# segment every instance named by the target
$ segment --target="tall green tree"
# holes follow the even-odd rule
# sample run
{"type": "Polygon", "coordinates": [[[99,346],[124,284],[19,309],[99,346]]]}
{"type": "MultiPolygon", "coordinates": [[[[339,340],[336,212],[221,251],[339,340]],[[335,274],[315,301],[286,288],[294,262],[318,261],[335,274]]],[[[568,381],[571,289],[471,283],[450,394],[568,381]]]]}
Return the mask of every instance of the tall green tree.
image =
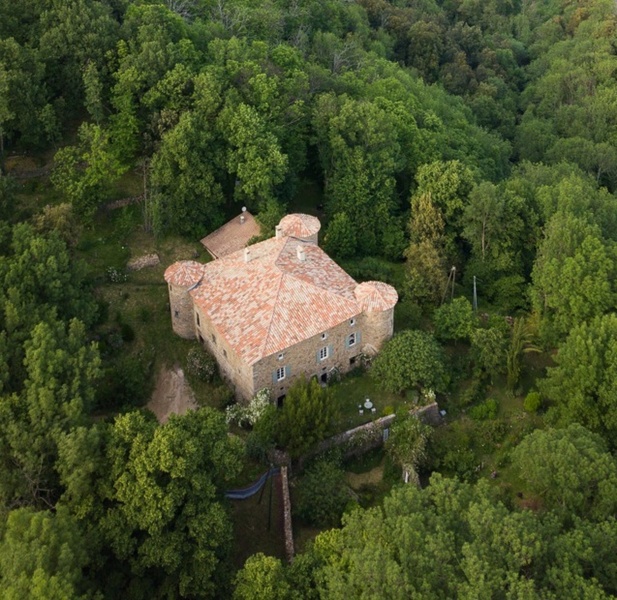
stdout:
{"type": "Polygon", "coordinates": [[[80,126],[78,135],[79,141],[78,146],[70,146],[60,149],[55,156],[55,166],[52,175],[52,183],[73,205],[78,213],[87,221],[91,219],[99,206],[110,195],[110,183],[118,179],[126,169],[117,158],[114,152],[109,133],[100,126],[85,123],[80,126]]]}
{"type": "Polygon", "coordinates": [[[542,317],[542,326],[545,339],[553,342],[563,338],[576,325],[608,311],[615,306],[616,296],[613,283],[616,267],[614,245],[603,240],[597,228],[570,214],[556,213],[547,224],[544,239],[539,248],[532,275],[533,283],[531,291],[533,304],[542,317]]]}
{"type": "Polygon", "coordinates": [[[405,251],[406,262],[405,293],[410,299],[422,305],[435,305],[443,299],[447,281],[447,276],[444,227],[443,213],[434,205],[431,192],[413,194],[411,201],[411,217],[409,223],[409,230],[411,239],[409,247],[405,251]]]}
{"type": "Polygon", "coordinates": [[[257,553],[248,558],[243,567],[236,576],[233,600],[286,600],[290,597],[291,589],[286,580],[284,570],[280,560],[271,556],[267,556],[262,553],[257,553]]]}
{"type": "Polygon", "coordinates": [[[277,436],[279,444],[285,448],[293,458],[299,458],[310,450],[332,432],[333,421],[336,413],[334,403],[331,399],[331,394],[328,388],[322,388],[315,377],[310,380],[300,379],[291,386],[287,393],[283,407],[279,413],[277,425],[277,436]]]}
{"type": "Polygon", "coordinates": [[[480,375],[487,376],[492,383],[495,376],[506,371],[506,355],[507,341],[506,337],[501,329],[497,327],[489,327],[487,328],[477,328],[473,330],[470,337],[471,341],[471,355],[473,359],[475,367],[480,375]]]}
{"type": "Polygon", "coordinates": [[[390,244],[384,243],[394,222],[396,173],[403,169],[402,138],[406,130],[417,129],[415,122],[403,123],[399,117],[402,108],[395,105],[387,106],[384,98],[357,101],[346,96],[338,97],[333,94],[324,94],[317,99],[314,111],[314,123],[322,166],[325,174],[328,212],[333,216],[344,212],[354,224],[361,243],[358,247],[358,252],[363,255],[383,253],[386,248],[400,255],[402,247],[397,250],[390,244]]]}
{"type": "Polygon", "coordinates": [[[92,562],[91,548],[78,523],[65,508],[61,507],[55,511],[41,511],[37,512],[30,508],[23,508],[10,512],[7,521],[0,529],[0,595],[8,600],[27,598],[34,600],[61,600],[72,598],[79,600],[96,600],[103,597],[96,592],[92,582],[88,581],[85,572],[92,562]]]}
{"type": "Polygon", "coordinates": [[[9,365],[11,374],[9,386],[13,390],[20,390],[25,375],[23,365],[24,352],[23,345],[36,325],[43,321],[52,321],[57,318],[67,321],[76,317],[87,326],[93,324],[97,309],[88,284],[84,262],[72,258],[65,244],[56,232],[46,235],[37,235],[29,224],[21,223],[12,228],[9,252],[4,256],[0,256],[0,323],[7,336],[9,365]]]}
{"type": "Polygon", "coordinates": [[[9,506],[27,505],[52,507],[61,493],[55,468],[58,457],[58,444],[62,435],[79,425],[83,425],[94,400],[95,385],[100,375],[100,360],[97,347],[87,342],[85,327],[81,322],[73,319],[67,328],[63,322],[42,322],[33,329],[31,337],[25,344],[25,364],[26,376],[22,392],[3,398],[0,404],[1,456],[0,498],[9,506]]]}
{"type": "Polygon", "coordinates": [[[436,391],[443,391],[447,382],[447,375],[445,365],[445,359],[442,349],[431,334],[418,330],[408,330],[395,335],[384,347],[373,363],[371,370],[371,374],[385,389],[394,393],[402,393],[413,388],[432,389],[436,391]]]}
{"type": "Polygon", "coordinates": [[[556,367],[548,368],[546,380],[540,382],[541,392],[553,402],[553,416],[561,423],[578,423],[603,436],[612,448],[617,444],[617,407],[614,400],[617,383],[617,315],[611,313],[580,324],[573,329],[559,349],[555,357],[556,367]]]}
{"type": "Polygon", "coordinates": [[[600,521],[615,514],[617,503],[614,493],[617,483],[617,464],[614,458],[608,451],[606,443],[601,436],[592,433],[580,425],[574,424],[564,429],[538,430],[524,438],[514,451],[512,456],[514,467],[518,472],[528,490],[541,498],[545,510],[552,510],[558,513],[561,518],[570,522],[577,517],[600,521]]]}
{"type": "Polygon", "coordinates": [[[384,501],[382,506],[363,511],[354,511],[345,517],[343,529],[325,532],[317,538],[309,558],[313,566],[313,581],[321,598],[336,600],[352,597],[365,598],[374,597],[394,599],[417,598],[503,598],[568,597],[609,598],[615,592],[614,571],[615,559],[607,554],[601,540],[603,535],[609,536],[605,543],[611,548],[616,547],[610,533],[617,530],[614,519],[610,518],[598,524],[578,520],[573,527],[565,527],[552,515],[539,516],[531,511],[511,510],[495,499],[489,486],[483,481],[473,486],[433,475],[430,485],[423,489],[412,486],[398,486],[384,501]]]}
{"type": "Polygon", "coordinates": [[[242,448],[239,438],[228,434],[223,415],[205,407],[181,416],[172,416],[165,425],[159,426],[154,418],[143,413],[133,412],[117,417],[109,433],[105,451],[107,463],[103,474],[102,499],[104,508],[99,524],[100,530],[118,563],[114,563],[116,570],[122,562],[130,567],[129,581],[117,585],[129,585],[130,597],[147,598],[154,594],[162,596],[213,598],[221,594],[228,574],[226,567],[232,535],[231,524],[221,500],[222,487],[240,472],[242,448]]]}
{"type": "Polygon", "coordinates": [[[255,109],[242,103],[224,111],[221,118],[229,148],[227,159],[227,170],[238,178],[235,194],[237,199],[241,201],[245,199],[255,202],[264,202],[274,197],[275,186],[282,182],[288,167],[288,157],[282,152],[277,138],[269,131],[266,124],[255,109]]]}
{"type": "Polygon", "coordinates": [[[398,415],[391,429],[391,433],[386,443],[386,450],[395,462],[403,468],[403,479],[406,483],[410,482],[418,486],[420,485],[418,469],[426,459],[426,449],[432,429],[414,416],[404,415],[398,415]]]}
{"type": "Polygon", "coordinates": [[[541,350],[534,344],[535,339],[535,335],[530,322],[523,317],[518,317],[513,320],[510,336],[510,340],[509,345],[506,351],[507,377],[507,383],[509,388],[513,390],[518,382],[520,375],[522,358],[525,353],[538,352],[541,350]]]}
{"type": "Polygon", "coordinates": [[[416,175],[417,187],[415,195],[430,194],[431,201],[434,207],[439,213],[445,225],[444,234],[444,243],[447,255],[451,258],[456,255],[456,249],[463,226],[463,214],[473,187],[474,179],[471,170],[458,160],[451,161],[437,161],[423,165],[418,170],[416,175]]]}
{"type": "Polygon", "coordinates": [[[171,232],[196,235],[203,235],[221,225],[223,221],[223,192],[212,163],[212,154],[217,150],[211,129],[194,113],[186,112],[181,117],[178,125],[164,135],[159,149],[153,158],[151,181],[155,191],[153,206],[153,224],[155,233],[160,234],[171,232]]]}

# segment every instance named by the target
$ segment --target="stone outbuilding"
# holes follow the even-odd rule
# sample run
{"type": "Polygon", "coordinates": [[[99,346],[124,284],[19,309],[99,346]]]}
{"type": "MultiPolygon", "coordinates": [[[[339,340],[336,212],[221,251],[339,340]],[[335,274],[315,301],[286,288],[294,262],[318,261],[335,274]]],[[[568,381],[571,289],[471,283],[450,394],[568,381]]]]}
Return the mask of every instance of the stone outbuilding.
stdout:
{"type": "Polygon", "coordinates": [[[235,217],[224,225],[199,241],[211,255],[215,259],[223,257],[244,248],[251,239],[260,235],[260,226],[250,212],[243,208],[241,214],[235,217]]]}
{"type": "Polygon", "coordinates": [[[325,383],[333,372],[345,373],[358,365],[363,354],[375,354],[393,333],[393,310],[398,298],[395,288],[383,282],[366,282],[358,284],[316,244],[320,221],[309,215],[295,214],[284,217],[276,229],[275,237],[244,248],[203,265],[193,261],[178,261],[164,272],[169,289],[172,324],[174,332],[184,338],[197,339],[215,356],[223,376],[233,386],[238,397],[247,400],[262,388],[270,388],[273,398],[282,402],[289,387],[299,377],[316,377],[325,383]]]}

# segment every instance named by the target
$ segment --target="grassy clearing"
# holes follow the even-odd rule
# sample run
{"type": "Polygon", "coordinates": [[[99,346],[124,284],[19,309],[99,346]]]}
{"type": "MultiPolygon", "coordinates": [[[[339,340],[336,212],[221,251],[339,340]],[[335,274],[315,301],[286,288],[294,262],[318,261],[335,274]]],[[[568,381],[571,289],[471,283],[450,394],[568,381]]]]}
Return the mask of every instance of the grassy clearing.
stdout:
{"type": "Polygon", "coordinates": [[[284,559],[285,555],[282,494],[279,475],[266,482],[261,492],[246,500],[230,502],[234,527],[234,546],[233,563],[237,568],[241,568],[248,557],[258,552],[284,559]]]}
{"type": "Polygon", "coordinates": [[[349,374],[338,383],[331,385],[331,392],[339,412],[336,429],[342,431],[361,425],[388,414],[392,414],[400,406],[413,406],[415,396],[414,392],[409,392],[404,396],[393,394],[384,390],[381,383],[365,372],[357,375],[349,374]],[[374,413],[363,407],[366,397],[370,399],[376,409],[374,413]]]}
{"type": "MultiPolygon", "coordinates": [[[[96,225],[84,233],[76,254],[87,263],[90,276],[95,284],[95,293],[106,314],[98,328],[97,333],[104,349],[106,340],[120,332],[124,340],[120,347],[114,346],[108,360],[117,362],[133,357],[140,357],[151,367],[150,380],[155,377],[160,368],[178,364],[184,368],[187,353],[197,342],[181,339],[172,331],[167,286],[164,279],[164,270],[176,260],[192,259],[207,263],[209,256],[198,241],[193,242],[177,237],[156,238],[142,229],[141,222],[141,206],[133,205],[121,209],[101,212],[97,215],[96,225]],[[156,252],[160,260],[159,265],[128,273],[126,267],[128,260],[156,252]]],[[[221,407],[229,400],[229,389],[219,381],[212,385],[188,377],[197,401],[202,405],[221,407]]],[[[130,178],[125,185],[130,185],[130,178]]]]}

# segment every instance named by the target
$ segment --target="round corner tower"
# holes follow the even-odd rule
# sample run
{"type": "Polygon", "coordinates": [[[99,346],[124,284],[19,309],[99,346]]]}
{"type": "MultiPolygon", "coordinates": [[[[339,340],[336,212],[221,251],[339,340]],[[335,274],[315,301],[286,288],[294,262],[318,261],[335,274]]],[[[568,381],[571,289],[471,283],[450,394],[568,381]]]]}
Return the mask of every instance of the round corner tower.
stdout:
{"type": "Polygon", "coordinates": [[[318,218],[307,214],[296,213],[284,216],[276,227],[276,237],[283,237],[287,236],[294,237],[318,246],[318,233],[321,228],[321,224],[318,218]]]}
{"type": "Polygon", "coordinates": [[[203,277],[203,265],[194,261],[180,261],[173,264],[166,269],[164,276],[168,284],[170,306],[173,331],[182,338],[192,339],[196,337],[195,332],[193,303],[190,293],[200,282],[203,277]]]}
{"type": "Polygon", "coordinates": [[[359,284],[354,290],[354,294],[365,316],[365,329],[364,340],[378,351],[384,342],[391,338],[393,333],[393,320],[394,307],[398,300],[398,295],[393,286],[382,282],[370,281],[359,284]]]}

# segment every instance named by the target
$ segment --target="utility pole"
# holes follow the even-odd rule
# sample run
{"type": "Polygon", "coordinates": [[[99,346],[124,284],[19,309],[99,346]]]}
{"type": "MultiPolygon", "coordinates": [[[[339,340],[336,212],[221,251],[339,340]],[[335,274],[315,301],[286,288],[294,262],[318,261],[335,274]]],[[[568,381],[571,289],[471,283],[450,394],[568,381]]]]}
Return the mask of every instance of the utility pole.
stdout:
{"type": "Polygon", "coordinates": [[[477,312],[477,292],[476,281],[476,277],[474,274],[473,279],[473,310],[477,312]]]}

